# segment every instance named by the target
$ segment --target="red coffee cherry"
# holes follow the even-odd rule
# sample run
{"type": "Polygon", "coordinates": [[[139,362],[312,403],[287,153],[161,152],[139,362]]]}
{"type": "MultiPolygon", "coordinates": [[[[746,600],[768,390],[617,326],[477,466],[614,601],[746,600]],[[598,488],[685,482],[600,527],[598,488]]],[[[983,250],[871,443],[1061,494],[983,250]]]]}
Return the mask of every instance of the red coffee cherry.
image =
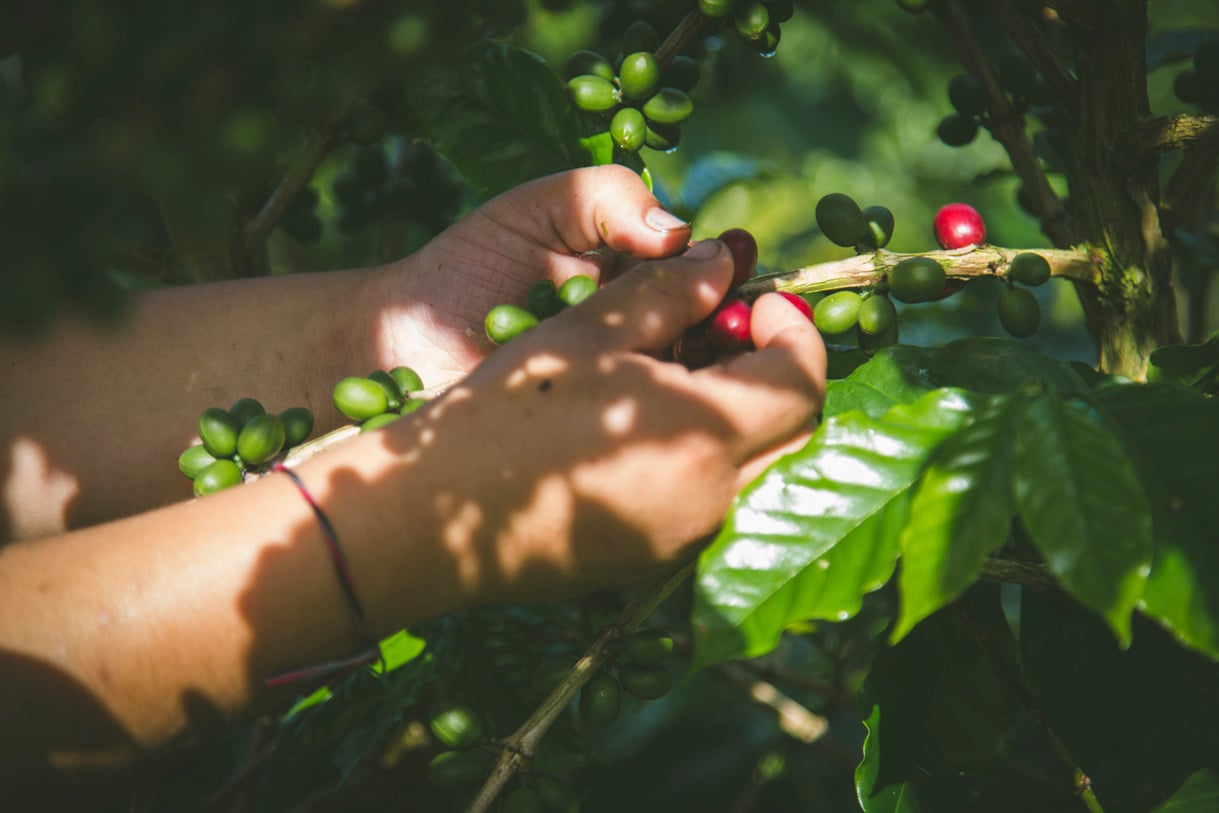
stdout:
{"type": "Polygon", "coordinates": [[[732,283],[732,288],[738,286],[753,277],[756,271],[758,252],[758,246],[756,240],[752,234],[746,230],[738,228],[726,230],[717,238],[728,246],[732,254],[734,262],[734,273],[732,283]]]}
{"type": "Polygon", "coordinates": [[[721,354],[737,353],[747,350],[751,342],[750,324],[751,314],[751,307],[742,300],[734,297],[728,297],[710,317],[707,329],[707,338],[712,349],[721,354]]]}
{"type": "Polygon", "coordinates": [[[812,306],[802,297],[793,293],[780,291],[779,294],[790,302],[808,318],[810,322],[814,321],[813,310],[812,306]]]}
{"type": "Polygon", "coordinates": [[[952,203],[941,208],[934,218],[934,231],[937,242],[944,249],[955,249],[985,242],[986,233],[985,225],[981,216],[973,207],[962,203],[952,203]]]}

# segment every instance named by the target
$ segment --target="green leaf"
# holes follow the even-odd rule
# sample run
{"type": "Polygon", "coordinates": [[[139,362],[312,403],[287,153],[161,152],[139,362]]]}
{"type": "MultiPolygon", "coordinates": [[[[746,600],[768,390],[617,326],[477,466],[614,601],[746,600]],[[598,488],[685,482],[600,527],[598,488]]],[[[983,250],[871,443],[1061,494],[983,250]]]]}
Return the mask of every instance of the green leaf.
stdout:
{"type": "Polygon", "coordinates": [[[1097,396],[1123,429],[1127,440],[1134,448],[1136,467],[1151,505],[1156,551],[1152,568],[1139,609],[1158,621],[1183,643],[1219,660],[1219,546],[1216,542],[1216,531],[1219,527],[1219,500],[1215,500],[1215,484],[1219,482],[1219,402],[1174,385],[1128,385],[1100,391],[1097,396]]]}
{"type": "Polygon", "coordinates": [[[969,618],[948,609],[929,617],[896,646],[881,653],[865,681],[862,697],[872,708],[871,720],[883,720],[883,727],[870,729],[869,737],[876,764],[861,765],[857,772],[857,787],[862,800],[895,785],[931,810],[945,810],[943,802],[932,802],[940,795],[952,796],[956,783],[984,777],[1004,760],[1014,742],[1023,716],[1023,708],[1009,683],[974,638],[983,637],[990,651],[1012,668],[1017,663],[1016,646],[999,607],[997,586],[981,585],[961,599],[961,609],[969,618]],[[866,787],[858,784],[861,771],[869,781],[866,787]]]}
{"type": "Polygon", "coordinates": [[[892,634],[892,641],[900,640],[915,624],[959,596],[976,581],[985,558],[1005,541],[1015,509],[1010,481],[1013,473],[1012,449],[1025,400],[998,395],[980,409],[975,419],[945,442],[926,471],[915,494],[910,511],[911,518],[902,534],[902,566],[900,574],[901,612],[892,634]]]}
{"type": "Polygon", "coordinates": [[[1162,347],[1153,352],[1150,357],[1147,376],[1149,381],[1175,381],[1203,392],[1213,392],[1219,384],[1219,334],[1202,343],[1193,345],[1171,345],[1162,347]]]}
{"type": "Polygon", "coordinates": [[[446,156],[485,199],[522,182],[590,163],[590,153],[581,143],[578,124],[560,77],[536,54],[501,43],[489,42],[475,46],[450,65],[417,72],[407,87],[410,103],[440,152],[446,156]]]}
{"type": "Polygon", "coordinates": [[[856,790],[861,809],[866,813],[922,813],[923,808],[918,802],[915,788],[911,783],[901,782],[881,787],[877,786],[880,770],[882,726],[880,705],[873,703],[867,717],[863,722],[867,732],[863,747],[863,757],[855,772],[856,790]]]}
{"type": "Polygon", "coordinates": [[[401,630],[381,640],[379,644],[381,659],[371,666],[372,671],[377,674],[394,671],[420,655],[426,649],[426,641],[412,635],[407,630],[401,630]]]}
{"type": "Polygon", "coordinates": [[[912,406],[898,406],[879,421],[857,412],[828,419],[805,449],[778,462],[741,494],[719,535],[700,558],[695,593],[696,666],[741,656],[756,656],[774,648],[784,628],[793,622],[812,618],[845,619],[857,610],[864,594],[882,585],[892,570],[900,527],[905,522],[907,494],[933,450],[966,420],[972,404],[963,392],[947,390],[933,392],[912,406]]]}
{"type": "Polygon", "coordinates": [[[958,387],[980,393],[995,394],[1013,392],[1029,380],[1039,381],[1052,390],[1075,391],[1087,388],[1079,375],[1066,364],[1046,358],[1019,342],[995,338],[972,338],[953,342],[941,348],[926,348],[902,345],[885,348],[841,381],[830,382],[823,413],[826,417],[857,409],[877,418],[896,403],[910,403],[929,391],[944,387],[958,387]]]}
{"type": "Polygon", "coordinates": [[[1071,594],[1105,618],[1123,645],[1130,644],[1130,614],[1142,595],[1152,559],[1153,547],[1150,507],[1127,452],[1110,430],[1052,392],[1029,403],[1019,430],[1016,453],[1016,493],[1024,524],[1052,571],[1071,594]]]}
{"type": "Polygon", "coordinates": [[[1172,797],[1154,809],[1151,813],[1212,813],[1219,809],[1219,769],[1205,769],[1192,774],[1172,797]]]}

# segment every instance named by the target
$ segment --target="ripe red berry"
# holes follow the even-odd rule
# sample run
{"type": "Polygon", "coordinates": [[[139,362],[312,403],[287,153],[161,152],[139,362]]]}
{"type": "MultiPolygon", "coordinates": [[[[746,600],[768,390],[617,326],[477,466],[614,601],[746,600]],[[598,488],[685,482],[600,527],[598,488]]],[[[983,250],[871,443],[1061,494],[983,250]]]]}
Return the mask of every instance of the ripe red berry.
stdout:
{"type": "Polygon", "coordinates": [[[756,240],[751,233],[746,230],[738,228],[732,228],[719,235],[718,239],[728,246],[732,254],[734,262],[734,271],[732,283],[732,287],[738,286],[753,277],[756,271],[758,252],[758,246],[756,240]]]}
{"type": "Polygon", "coordinates": [[[814,321],[813,310],[811,305],[802,297],[793,293],[780,291],[779,295],[785,298],[806,316],[810,321],[814,321]]]}
{"type": "Polygon", "coordinates": [[[750,322],[751,318],[751,307],[744,301],[734,297],[728,297],[710,317],[707,329],[707,339],[713,350],[721,354],[742,352],[748,348],[751,342],[750,322]]]}
{"type": "Polygon", "coordinates": [[[715,354],[710,346],[705,327],[700,325],[689,329],[678,339],[673,348],[673,354],[674,360],[691,369],[698,369],[709,365],[714,362],[715,354]]]}
{"type": "Polygon", "coordinates": [[[985,242],[986,233],[985,225],[979,213],[971,206],[961,203],[952,203],[941,208],[934,218],[934,231],[937,242],[944,249],[955,249],[985,242]]]}

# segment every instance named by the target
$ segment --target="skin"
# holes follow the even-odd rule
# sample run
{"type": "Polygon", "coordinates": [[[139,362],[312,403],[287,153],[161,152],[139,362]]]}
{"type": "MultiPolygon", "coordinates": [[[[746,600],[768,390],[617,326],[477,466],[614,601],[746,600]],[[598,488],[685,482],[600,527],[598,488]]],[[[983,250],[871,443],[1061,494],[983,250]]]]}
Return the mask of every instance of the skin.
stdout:
{"type": "Polygon", "coordinates": [[[268,691],[262,681],[279,670],[347,656],[361,648],[316,521],[291,481],[282,474],[190,502],[187,482],[167,472],[192,436],[180,417],[251,394],[275,411],[299,403],[317,412],[321,432],[340,422],[328,400],[333,382],[354,372],[409,364],[430,384],[461,378],[460,383],[411,416],[333,448],[295,469],[337,529],[373,634],[379,635],[478,603],[563,598],[594,588],[633,585],[689,557],[718,525],[736,492],[776,456],[805,441],[824,394],[825,355],[817,331],[795,308],[774,294],[757,301],[751,327],[757,350],[693,372],[660,358],[685,329],[710,313],[731,284],[732,254],[716,240],[686,250],[689,227],[659,217],[655,200],[628,169],[602,167],[541,179],[489,202],[411,257],[385,268],[198,286],[144,296],[122,330],[102,337],[82,325],[62,324],[42,343],[0,347],[11,393],[0,408],[7,546],[0,547],[0,698],[0,730],[28,733],[0,739],[0,793],[43,809],[99,805],[167,750],[212,736],[252,710],[274,706],[295,691],[268,691]],[[502,301],[522,302],[531,283],[583,273],[613,277],[622,255],[668,258],[637,264],[579,307],[568,309],[495,352],[479,335],[485,310],[502,301]]]}

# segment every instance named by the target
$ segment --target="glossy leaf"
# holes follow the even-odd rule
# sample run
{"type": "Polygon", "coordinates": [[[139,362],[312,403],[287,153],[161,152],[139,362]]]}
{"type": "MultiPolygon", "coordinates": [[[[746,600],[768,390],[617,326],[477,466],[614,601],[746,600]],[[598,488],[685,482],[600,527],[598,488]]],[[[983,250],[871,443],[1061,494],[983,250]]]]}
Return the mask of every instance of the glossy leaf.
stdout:
{"type": "Polygon", "coordinates": [[[917,488],[910,511],[910,520],[902,534],[902,565],[900,577],[901,612],[891,637],[896,642],[920,621],[964,592],[978,577],[985,557],[1005,542],[1015,509],[1011,486],[1013,445],[1025,399],[998,395],[981,408],[973,421],[946,441],[936,455],[917,488]]]}
{"type": "Polygon", "coordinates": [[[879,788],[877,784],[882,756],[880,745],[882,734],[882,711],[880,705],[873,703],[863,723],[867,731],[863,747],[863,757],[856,769],[855,776],[857,796],[861,809],[866,813],[922,813],[924,808],[918,802],[914,786],[907,782],[898,782],[879,788]]]}
{"type": "Polygon", "coordinates": [[[1219,519],[1219,500],[1215,499],[1219,470],[1219,402],[1183,388],[1167,385],[1129,385],[1104,389],[1097,396],[1122,427],[1127,440],[1133,445],[1140,479],[1151,505],[1156,549],[1155,559],[1139,608],[1167,628],[1179,641],[1219,660],[1219,519]]]}
{"type": "Polygon", "coordinates": [[[1123,645],[1130,642],[1130,615],[1143,592],[1153,553],[1150,507],[1127,452],[1111,431],[1073,404],[1050,392],[1030,402],[1024,413],[1016,448],[1016,493],[1024,525],[1052,571],[1071,594],[1105,618],[1123,645]]]}
{"type": "Polygon", "coordinates": [[[439,151],[452,161],[481,196],[487,198],[530,179],[590,163],[590,152],[581,144],[578,126],[567,96],[566,87],[557,74],[536,54],[501,43],[490,42],[475,47],[452,65],[418,73],[409,84],[408,93],[413,110],[420,117],[439,151]]]}
{"type": "Polygon", "coordinates": [[[729,658],[757,655],[773,649],[786,625],[811,618],[845,619],[857,610],[863,594],[881,585],[891,569],[898,534],[905,515],[904,500],[933,450],[967,420],[971,402],[960,391],[944,390],[927,395],[915,405],[894,407],[881,421],[856,412],[828,419],[805,449],[778,462],[741,495],[715,542],[700,557],[693,620],[697,638],[695,664],[704,665],[729,658]],[[836,566],[843,582],[831,582],[836,566]]]}
{"type": "Polygon", "coordinates": [[[1219,769],[1205,769],[1192,774],[1175,793],[1172,797],[1154,809],[1151,813],[1212,813],[1219,809],[1219,769]]]}

